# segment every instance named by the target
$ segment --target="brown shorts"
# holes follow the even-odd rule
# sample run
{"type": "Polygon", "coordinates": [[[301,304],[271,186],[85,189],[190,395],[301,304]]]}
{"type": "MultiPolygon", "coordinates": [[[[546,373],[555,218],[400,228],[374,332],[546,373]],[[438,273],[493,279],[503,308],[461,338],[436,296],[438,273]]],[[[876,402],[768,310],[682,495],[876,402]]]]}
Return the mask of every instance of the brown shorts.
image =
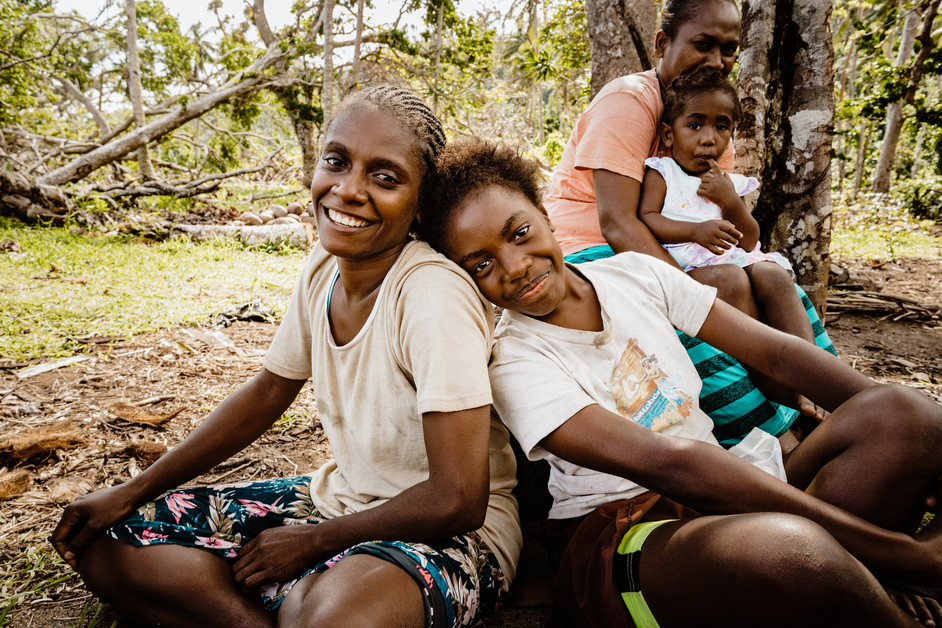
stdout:
{"type": "Polygon", "coordinates": [[[613,559],[617,545],[632,526],[642,521],[687,518],[696,514],[682,506],[653,492],[647,492],[629,500],[620,500],[600,506],[584,517],[570,520],[550,520],[549,528],[560,535],[559,541],[565,544],[560,560],[553,586],[556,603],[573,625],[606,628],[631,628],[633,624],[613,577],[613,559]]]}

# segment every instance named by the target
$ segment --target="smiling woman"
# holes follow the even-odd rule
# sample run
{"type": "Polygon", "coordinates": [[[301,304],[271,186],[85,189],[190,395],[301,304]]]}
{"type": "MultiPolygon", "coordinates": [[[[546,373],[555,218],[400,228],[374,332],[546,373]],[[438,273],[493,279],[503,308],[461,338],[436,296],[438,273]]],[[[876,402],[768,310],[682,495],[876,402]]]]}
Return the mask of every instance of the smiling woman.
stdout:
{"type": "Polygon", "coordinates": [[[144,624],[184,626],[350,625],[445,626],[470,625],[493,609],[513,578],[521,540],[514,497],[515,467],[507,432],[489,413],[491,398],[487,367],[492,331],[491,312],[466,275],[441,255],[409,236],[423,190],[445,141],[440,122],[415,94],[389,85],[361,91],[347,100],[327,131],[325,147],[311,184],[321,239],[308,259],[259,375],[227,398],[177,447],[129,482],[81,498],[67,508],[53,535],[53,544],[96,594],[144,624]],[[334,458],[310,476],[171,491],[254,441],[284,413],[309,377],[334,458]]]}

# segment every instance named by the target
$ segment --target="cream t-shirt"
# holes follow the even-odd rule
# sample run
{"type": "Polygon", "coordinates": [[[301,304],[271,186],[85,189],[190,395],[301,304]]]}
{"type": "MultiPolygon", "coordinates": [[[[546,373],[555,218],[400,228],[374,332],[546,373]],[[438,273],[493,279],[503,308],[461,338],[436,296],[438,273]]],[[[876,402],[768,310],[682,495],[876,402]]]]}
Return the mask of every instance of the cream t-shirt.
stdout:
{"type": "MultiPolygon", "coordinates": [[[[342,347],[334,343],[327,315],[328,294],[337,271],[337,260],[317,244],[306,263],[284,318],[264,360],[265,369],[289,379],[311,379],[319,416],[335,458],[312,474],[311,497],[323,516],[335,517],[375,507],[428,478],[429,469],[424,438],[422,414],[428,412],[455,412],[492,403],[487,370],[492,334],[491,310],[464,272],[425,243],[414,241],[407,245],[383,281],[372,312],[356,337],[342,347]]],[[[516,483],[516,467],[506,429],[492,417],[490,440],[490,496],[485,523],[479,532],[496,555],[507,578],[512,579],[522,543],[516,501],[511,492],[516,483]]]]}
{"type": "Polygon", "coordinates": [[[699,407],[700,379],[673,327],[695,336],[713,306],[716,290],[695,281],[681,271],[647,255],[625,252],[610,258],[581,264],[576,268],[593,284],[602,308],[603,331],[595,332],[558,327],[512,311],[504,311],[498,324],[490,371],[495,407],[530,459],[547,459],[551,466],[549,490],[554,499],[549,518],[564,519],[584,515],[601,505],[619,499],[629,499],[647,490],[630,480],[581,467],[554,456],[540,446],[542,440],[582,409],[595,404],[647,428],[669,435],[718,444],[712,434],[713,422],[699,407]]]}
{"type": "MultiPolygon", "coordinates": [[[[601,232],[593,180],[593,170],[602,169],[642,181],[645,169],[644,159],[656,156],[669,156],[671,151],[660,142],[659,123],[663,108],[658,77],[653,69],[618,78],[608,83],[596,96],[577,122],[544,195],[544,205],[556,229],[555,234],[565,255],[607,243],[601,232]]],[[[726,172],[732,172],[734,165],[733,150],[731,142],[718,164],[726,172]]]]}

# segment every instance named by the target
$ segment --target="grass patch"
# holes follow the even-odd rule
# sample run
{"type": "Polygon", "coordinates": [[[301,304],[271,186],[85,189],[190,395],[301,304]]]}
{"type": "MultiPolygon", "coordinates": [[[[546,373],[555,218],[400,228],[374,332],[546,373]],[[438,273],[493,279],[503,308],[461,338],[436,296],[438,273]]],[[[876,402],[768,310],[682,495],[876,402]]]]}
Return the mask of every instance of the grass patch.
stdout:
{"type": "Polygon", "coordinates": [[[0,253],[0,358],[16,361],[69,356],[81,347],[75,339],[84,336],[112,336],[121,340],[145,332],[187,324],[200,324],[226,306],[259,298],[272,310],[283,312],[306,252],[281,246],[277,251],[248,249],[240,243],[226,240],[198,244],[182,237],[155,243],[120,235],[73,235],[68,229],[29,226],[0,217],[0,241],[15,240],[20,251],[0,253]]]}
{"type": "Polygon", "coordinates": [[[870,260],[885,260],[904,256],[931,259],[942,259],[942,238],[930,232],[934,223],[930,220],[918,220],[899,199],[884,195],[864,195],[859,201],[849,202],[835,199],[830,250],[832,259],[859,258],[870,260]]]}
{"type": "Polygon", "coordinates": [[[0,626],[8,625],[12,621],[14,610],[25,601],[42,599],[66,589],[77,576],[49,545],[46,534],[26,534],[14,539],[7,539],[0,541],[0,608],[0,626]]]}

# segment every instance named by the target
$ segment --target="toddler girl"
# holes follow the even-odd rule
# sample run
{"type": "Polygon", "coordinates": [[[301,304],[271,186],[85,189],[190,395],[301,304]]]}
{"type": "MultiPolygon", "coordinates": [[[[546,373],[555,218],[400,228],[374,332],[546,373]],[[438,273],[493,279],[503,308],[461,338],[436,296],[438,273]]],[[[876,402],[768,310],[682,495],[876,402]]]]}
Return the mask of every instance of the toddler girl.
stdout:
{"type": "MultiPolygon", "coordinates": [[[[741,117],[741,108],[734,86],[717,70],[701,69],[676,78],[667,89],[661,123],[662,141],[671,150],[672,156],[647,158],[638,215],[684,271],[722,264],[732,264],[742,268],[751,288],[753,301],[733,305],[771,326],[814,343],[814,335],[800,298],[792,284],[792,267],[780,253],[763,253],[759,247],[759,227],[741,197],[757,189],[759,184],[755,178],[724,173],[716,163],[731,141],[733,129],[741,117]]],[[[787,405],[795,404],[787,393],[776,390],[760,377],[757,386],[787,405]]],[[[805,414],[816,414],[817,410],[803,398],[797,397],[798,406],[805,414]]]]}

